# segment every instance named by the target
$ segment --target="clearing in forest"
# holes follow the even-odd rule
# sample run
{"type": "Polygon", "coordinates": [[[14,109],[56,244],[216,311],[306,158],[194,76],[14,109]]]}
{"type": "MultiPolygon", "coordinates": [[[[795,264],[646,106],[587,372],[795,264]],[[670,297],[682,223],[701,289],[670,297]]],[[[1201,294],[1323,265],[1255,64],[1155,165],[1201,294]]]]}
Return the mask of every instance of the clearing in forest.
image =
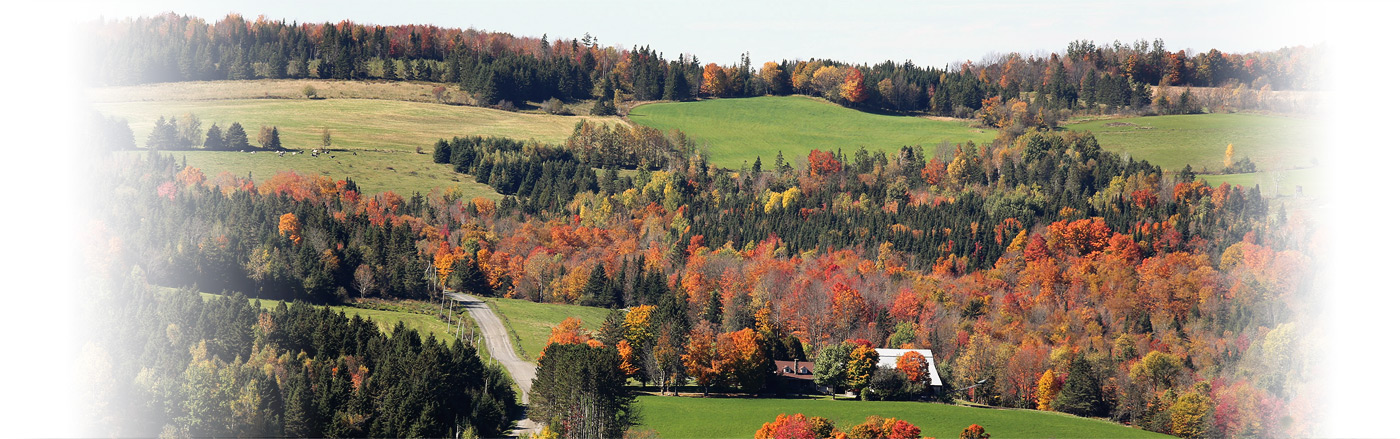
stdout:
{"type": "Polygon", "coordinates": [[[807,154],[813,149],[834,151],[838,149],[849,155],[862,146],[871,151],[896,151],[902,146],[924,146],[927,156],[932,157],[935,147],[944,142],[965,143],[970,140],[982,144],[995,139],[995,130],[975,128],[966,122],[866,113],[805,96],[715,99],[692,102],[673,102],[642,105],[632,109],[627,117],[639,124],[664,130],[679,129],[696,141],[700,148],[708,150],[711,162],[719,166],[738,168],[760,156],[766,169],[770,169],[778,152],[793,166],[805,166],[807,154]]]}

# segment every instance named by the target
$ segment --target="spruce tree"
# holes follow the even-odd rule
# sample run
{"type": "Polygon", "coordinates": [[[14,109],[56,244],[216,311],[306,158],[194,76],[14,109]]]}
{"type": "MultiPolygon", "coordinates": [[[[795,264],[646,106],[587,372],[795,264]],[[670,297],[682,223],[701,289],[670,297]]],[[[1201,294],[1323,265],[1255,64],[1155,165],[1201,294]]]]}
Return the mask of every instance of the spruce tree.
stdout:
{"type": "Polygon", "coordinates": [[[397,70],[397,61],[391,58],[385,58],[382,63],[382,78],[386,80],[393,81],[400,79],[396,72],[397,70]]]}
{"type": "Polygon", "coordinates": [[[224,143],[226,148],[233,150],[242,150],[251,148],[248,139],[247,134],[240,123],[234,121],[231,125],[225,135],[224,143]]]}
{"type": "Polygon", "coordinates": [[[147,143],[147,147],[151,149],[164,150],[173,149],[178,141],[178,135],[174,120],[161,116],[157,121],[154,128],[148,137],[147,143]]]}
{"type": "Polygon", "coordinates": [[[1061,391],[1053,403],[1055,410],[1079,416],[1093,417],[1104,416],[1106,407],[1101,392],[1100,382],[1091,365],[1087,360],[1081,356],[1075,358],[1071,363],[1069,373],[1061,391]]]}
{"type": "Polygon", "coordinates": [[[212,124],[207,133],[204,143],[204,149],[217,151],[227,149],[226,142],[225,144],[223,130],[216,124],[212,124]]]}
{"type": "Polygon", "coordinates": [[[608,279],[602,263],[597,263],[594,267],[582,292],[583,304],[589,306],[602,306],[609,307],[613,306],[608,289],[608,279]]]}

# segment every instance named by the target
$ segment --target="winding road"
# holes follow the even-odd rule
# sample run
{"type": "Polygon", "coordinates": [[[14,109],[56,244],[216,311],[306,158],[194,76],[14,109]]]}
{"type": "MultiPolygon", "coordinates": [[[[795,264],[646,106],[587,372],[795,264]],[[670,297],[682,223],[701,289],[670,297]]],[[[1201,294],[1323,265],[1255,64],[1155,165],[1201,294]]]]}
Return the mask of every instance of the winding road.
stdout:
{"type": "Polygon", "coordinates": [[[522,403],[528,404],[528,396],[535,374],[536,369],[535,365],[518,357],[510,340],[509,333],[501,321],[485,302],[470,295],[448,291],[447,296],[463,305],[476,322],[482,333],[489,354],[505,367],[521,392],[522,403]]]}
{"type": "MultiPolygon", "coordinates": [[[[489,354],[505,368],[520,390],[521,403],[527,405],[531,386],[536,372],[536,365],[518,357],[510,340],[509,333],[500,319],[484,301],[469,295],[455,292],[447,292],[447,297],[463,305],[474,320],[481,332],[489,354]]],[[[534,423],[527,418],[517,419],[516,428],[512,433],[517,437],[527,437],[535,428],[534,423]]]]}

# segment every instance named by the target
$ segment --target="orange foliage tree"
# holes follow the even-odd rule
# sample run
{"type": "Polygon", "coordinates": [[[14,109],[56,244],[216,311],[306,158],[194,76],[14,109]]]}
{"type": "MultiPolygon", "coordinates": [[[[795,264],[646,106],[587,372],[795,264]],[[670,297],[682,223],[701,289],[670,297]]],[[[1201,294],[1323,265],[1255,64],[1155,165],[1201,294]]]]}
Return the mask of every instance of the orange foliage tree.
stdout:
{"type": "Polygon", "coordinates": [[[988,439],[990,436],[983,427],[977,424],[972,424],[964,429],[960,434],[959,439],[988,439]]]}
{"type": "Polygon", "coordinates": [[[718,364],[714,369],[720,374],[722,381],[733,385],[743,392],[756,394],[761,390],[768,375],[772,373],[773,365],[767,356],[757,333],[748,327],[741,330],[722,334],[716,340],[716,349],[718,364]]]}
{"type": "Polygon", "coordinates": [[[922,354],[914,351],[909,351],[899,357],[896,363],[896,368],[905,373],[908,379],[912,382],[918,382],[927,383],[929,380],[928,367],[928,363],[922,354]]]}
{"type": "Polygon", "coordinates": [[[433,262],[438,277],[437,279],[440,285],[445,284],[447,279],[451,274],[455,264],[465,257],[465,251],[460,247],[452,247],[445,241],[439,243],[439,248],[435,251],[433,262]]]}
{"type": "Polygon", "coordinates": [[[640,370],[636,353],[629,342],[626,339],[617,341],[616,347],[621,359],[619,366],[624,375],[630,378],[636,376],[640,370]]]}
{"type": "Polygon", "coordinates": [[[721,377],[715,366],[717,365],[715,337],[713,331],[707,325],[702,325],[691,332],[689,340],[686,344],[682,360],[687,374],[694,378],[697,385],[702,387],[704,396],[708,396],[709,387],[717,383],[721,377]]]}
{"type": "Polygon", "coordinates": [[[1046,233],[1046,239],[1052,249],[1072,249],[1082,256],[1090,256],[1103,250],[1108,244],[1113,232],[1102,217],[1095,217],[1068,222],[1064,220],[1055,222],[1047,226],[1046,233]]]}
{"type": "Polygon", "coordinates": [[[865,78],[862,72],[856,68],[852,67],[847,69],[841,89],[840,95],[843,100],[851,104],[856,104],[865,101],[868,97],[868,91],[865,85],[865,78]]]}
{"type": "Polygon", "coordinates": [[[835,437],[834,424],[828,419],[814,416],[809,418],[799,412],[790,416],[783,414],[778,415],[774,421],[763,424],[753,437],[756,439],[811,439],[835,437]]]}
{"type": "Polygon", "coordinates": [[[874,415],[870,415],[865,422],[852,427],[847,437],[851,439],[919,439],[921,435],[921,429],[906,421],[895,418],[884,418],[874,415]]]}
{"type": "Polygon", "coordinates": [[[293,213],[289,212],[281,216],[279,220],[278,230],[281,235],[286,236],[296,244],[302,243],[301,228],[301,224],[297,216],[293,213]]]}
{"type": "Polygon", "coordinates": [[[728,79],[724,69],[714,63],[709,63],[704,67],[702,75],[701,93],[713,96],[723,96],[727,90],[728,79]]]}
{"type": "MultiPolygon", "coordinates": [[[[568,317],[559,324],[551,329],[550,337],[545,346],[546,350],[551,344],[579,344],[600,345],[590,334],[583,330],[581,320],[576,317],[568,317]]],[[[543,358],[544,353],[542,349],[539,358],[543,358]]]]}

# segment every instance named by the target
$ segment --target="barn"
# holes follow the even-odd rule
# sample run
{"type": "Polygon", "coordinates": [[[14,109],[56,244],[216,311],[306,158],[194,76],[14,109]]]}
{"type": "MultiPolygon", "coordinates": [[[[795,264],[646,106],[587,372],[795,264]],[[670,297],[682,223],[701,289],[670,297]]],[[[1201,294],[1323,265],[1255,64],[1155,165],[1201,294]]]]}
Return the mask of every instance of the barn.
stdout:
{"type": "Polygon", "coordinates": [[[896,368],[898,359],[906,353],[912,351],[922,355],[928,364],[928,375],[930,379],[929,385],[936,390],[942,387],[941,377],[937,371],[931,350],[925,349],[875,349],[879,356],[878,367],[893,369],[896,368]]]}

